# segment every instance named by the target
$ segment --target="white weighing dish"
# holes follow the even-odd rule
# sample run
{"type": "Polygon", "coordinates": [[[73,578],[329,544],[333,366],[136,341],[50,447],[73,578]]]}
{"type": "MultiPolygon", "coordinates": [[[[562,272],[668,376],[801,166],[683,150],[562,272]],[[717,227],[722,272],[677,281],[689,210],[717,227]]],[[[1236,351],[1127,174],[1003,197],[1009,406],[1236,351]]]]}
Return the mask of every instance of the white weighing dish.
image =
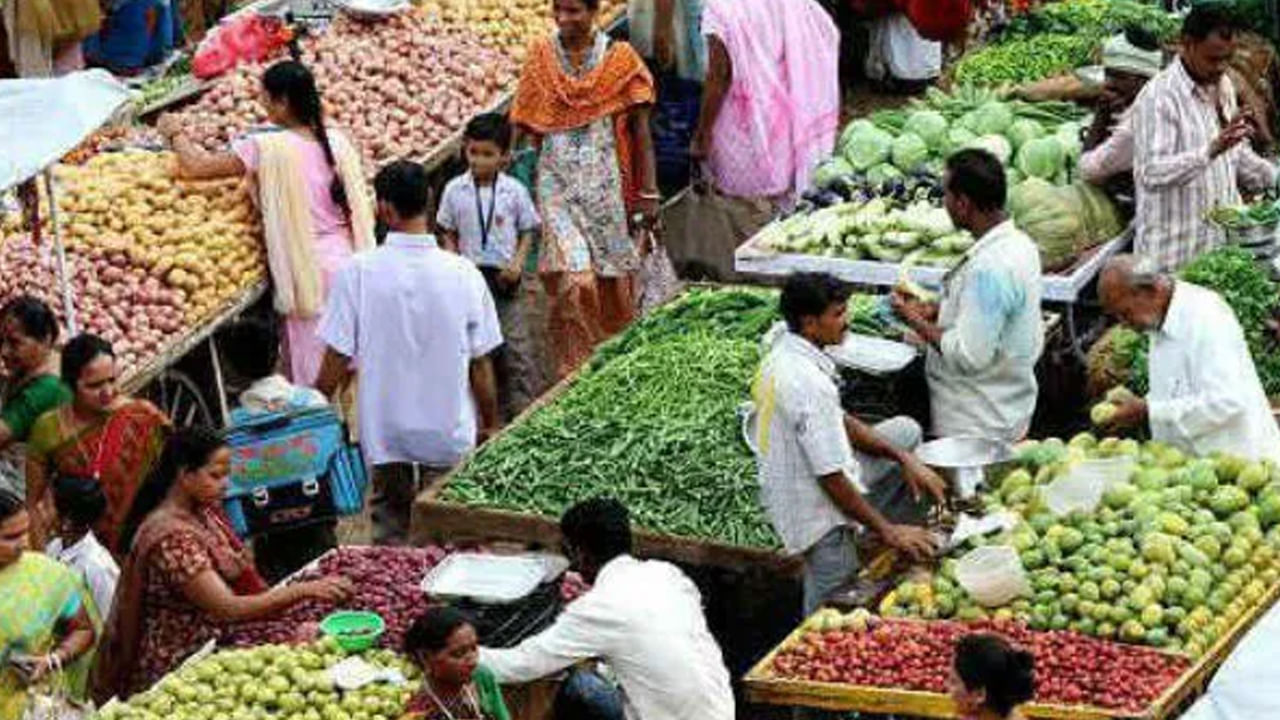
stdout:
{"type": "Polygon", "coordinates": [[[479,602],[493,604],[507,604],[525,597],[543,582],[549,573],[549,565],[545,556],[527,555],[506,555],[471,553],[455,553],[447,557],[428,572],[421,582],[420,588],[430,596],[442,598],[468,598],[479,602]]]}
{"type": "Polygon", "coordinates": [[[908,366],[916,357],[918,353],[915,347],[903,343],[862,334],[848,333],[840,345],[828,347],[825,353],[840,365],[876,375],[884,375],[899,372],[908,366]]]}
{"type": "Polygon", "coordinates": [[[924,443],[915,449],[915,454],[920,461],[932,467],[951,470],[953,474],[953,483],[959,497],[963,500],[971,498],[976,492],[977,486],[984,480],[984,469],[988,466],[1007,461],[1013,458],[1012,448],[1007,444],[999,441],[975,437],[946,437],[924,443]]]}

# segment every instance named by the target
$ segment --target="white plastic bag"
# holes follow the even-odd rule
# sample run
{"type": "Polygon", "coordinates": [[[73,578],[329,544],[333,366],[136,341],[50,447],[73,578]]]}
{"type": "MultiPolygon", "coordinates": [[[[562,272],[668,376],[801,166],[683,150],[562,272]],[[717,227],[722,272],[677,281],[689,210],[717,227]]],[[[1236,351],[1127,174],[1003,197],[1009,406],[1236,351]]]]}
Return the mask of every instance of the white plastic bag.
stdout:
{"type": "Polygon", "coordinates": [[[28,690],[28,700],[21,720],[82,720],[93,716],[92,707],[71,700],[68,693],[66,677],[56,655],[52,655],[53,664],[47,680],[39,685],[28,690]]]}
{"type": "Polygon", "coordinates": [[[665,302],[679,292],[682,286],[666,249],[652,230],[646,229],[641,231],[639,241],[641,256],[640,266],[636,279],[635,306],[637,311],[642,314],[665,302]]]}
{"type": "Polygon", "coordinates": [[[1003,606],[1018,597],[1030,594],[1031,588],[1016,548],[1006,545],[992,545],[976,548],[958,560],[956,568],[956,578],[961,587],[978,603],[987,607],[1003,606]]]}
{"type": "Polygon", "coordinates": [[[1112,466],[1104,466],[1093,464],[1089,461],[1083,461],[1075,464],[1059,476],[1043,490],[1043,497],[1050,511],[1060,517],[1075,511],[1090,513],[1098,506],[1105,491],[1114,478],[1120,478],[1114,482],[1127,478],[1128,474],[1117,474],[1112,466]]]}

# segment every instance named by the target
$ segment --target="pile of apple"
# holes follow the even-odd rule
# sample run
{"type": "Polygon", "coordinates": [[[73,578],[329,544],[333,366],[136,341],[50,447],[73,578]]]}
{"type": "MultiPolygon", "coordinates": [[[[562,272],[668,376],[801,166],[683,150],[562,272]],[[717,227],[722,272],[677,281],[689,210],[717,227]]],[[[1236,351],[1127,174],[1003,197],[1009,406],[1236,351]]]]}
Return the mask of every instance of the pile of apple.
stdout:
{"type": "Polygon", "coordinates": [[[379,669],[398,670],[408,681],[401,685],[378,681],[351,691],[338,690],[327,670],[350,655],[328,639],[302,647],[270,646],[217,652],[171,673],[153,687],[120,703],[113,703],[98,711],[100,720],[178,720],[202,718],[245,720],[272,718],[279,720],[394,720],[402,716],[404,708],[421,683],[421,671],[413,664],[384,649],[355,654],[379,669]]]}
{"type": "Polygon", "coordinates": [[[1194,459],[1169,446],[1081,434],[1067,443],[1053,438],[1020,447],[1021,467],[1006,475],[987,499],[988,511],[1011,510],[1021,519],[1015,528],[995,537],[968,542],[942,562],[933,579],[904,581],[880,606],[882,615],[975,620],[985,618],[1022,620],[1034,629],[1071,630],[1097,637],[1184,651],[1193,658],[1205,652],[1280,581],[1280,468],[1268,461],[1249,462],[1228,455],[1194,459]],[[1030,593],[1002,607],[981,607],[961,588],[956,578],[956,557],[981,544],[1009,545],[1017,551],[1029,581],[1030,593]],[[1107,487],[1094,511],[1055,515],[1045,503],[1045,488],[1081,463],[1118,462],[1121,474],[1107,487]]]}
{"type": "Polygon", "coordinates": [[[1105,641],[1068,631],[1034,631],[1018,623],[983,620],[970,624],[951,621],[924,622],[875,618],[862,609],[846,615],[827,609],[809,618],[801,633],[787,640],[773,659],[770,671],[777,678],[944,693],[948,692],[956,642],[969,633],[995,633],[1032,653],[1035,662],[1036,702],[1087,706],[1141,713],[1188,669],[1190,663],[1184,656],[1141,647],[1105,641]]]}
{"type": "MultiPolygon", "coordinates": [[[[501,92],[513,85],[518,67],[506,53],[487,45],[472,32],[464,32],[422,12],[410,11],[372,22],[339,15],[324,33],[306,41],[302,59],[315,73],[329,123],[348,132],[360,149],[367,174],[388,162],[399,158],[422,158],[460,129],[474,115],[494,105],[501,92]]],[[[184,132],[210,150],[223,150],[231,139],[267,119],[260,101],[262,65],[246,65],[220,79],[200,100],[179,113],[184,132]]]]}
{"type": "Polygon", "coordinates": [[[445,548],[430,546],[425,548],[405,547],[341,547],[322,557],[316,568],[292,578],[296,582],[337,574],[349,578],[355,586],[355,595],[339,608],[333,604],[312,600],[294,606],[285,612],[264,620],[242,623],[232,628],[225,640],[229,645],[252,646],[262,644],[308,642],[313,636],[318,622],[335,609],[366,610],[378,613],[387,624],[381,642],[386,647],[399,649],[404,634],[415,618],[427,609],[431,600],[419,589],[422,578],[450,552],[445,548]]]}

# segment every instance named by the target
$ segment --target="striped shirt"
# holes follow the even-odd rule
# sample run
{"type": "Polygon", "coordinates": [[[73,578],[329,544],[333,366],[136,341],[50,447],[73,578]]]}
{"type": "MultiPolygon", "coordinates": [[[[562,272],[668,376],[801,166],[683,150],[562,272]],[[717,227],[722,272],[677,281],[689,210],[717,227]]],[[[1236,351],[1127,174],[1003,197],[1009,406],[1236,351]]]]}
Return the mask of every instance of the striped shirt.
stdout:
{"type": "Polygon", "coordinates": [[[1218,247],[1226,240],[1222,230],[1206,220],[1204,215],[1216,206],[1241,203],[1237,181],[1251,188],[1266,188],[1275,182],[1276,167],[1256,155],[1244,142],[1211,159],[1209,147],[1224,126],[1237,115],[1236,93],[1230,79],[1224,75],[1214,87],[1197,86],[1178,58],[1146,85],[1135,102],[1134,121],[1135,141],[1134,160],[1137,201],[1135,250],[1138,254],[1153,257],[1164,271],[1176,270],[1200,254],[1218,247]]]}

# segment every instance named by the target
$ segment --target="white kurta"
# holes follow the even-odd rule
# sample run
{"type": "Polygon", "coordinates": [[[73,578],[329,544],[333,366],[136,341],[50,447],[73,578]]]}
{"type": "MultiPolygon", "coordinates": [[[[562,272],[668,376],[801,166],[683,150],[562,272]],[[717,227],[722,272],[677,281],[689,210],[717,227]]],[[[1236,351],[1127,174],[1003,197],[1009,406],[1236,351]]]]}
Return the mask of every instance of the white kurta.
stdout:
{"type": "Polygon", "coordinates": [[[699,590],[678,568],[666,562],[641,560],[623,554],[607,563],[600,571],[591,590],[566,607],[551,627],[511,649],[480,649],[480,662],[493,672],[501,684],[522,683],[556,673],[584,659],[604,660],[616,675],[623,692],[627,720],[733,720],[734,700],[728,673],[719,648],[706,625],[699,590]]]}
{"type": "Polygon", "coordinates": [[[940,347],[929,346],[926,362],[934,432],[936,436],[976,436],[1008,441],[1020,440],[1028,430],[1035,409],[1038,387],[1034,369],[1043,348],[1043,330],[1040,317],[1041,277],[1039,253],[1034,243],[1009,220],[989,230],[967,254],[966,259],[946,276],[938,321],[943,332],[940,347]]]}
{"type": "Polygon", "coordinates": [[[474,447],[478,423],[469,378],[469,363],[503,344],[494,302],[479,270],[467,259],[439,248],[433,237],[390,233],[382,247],[356,255],[335,278],[318,331],[325,344],[355,361],[359,375],[357,407],[361,442],[368,462],[373,465],[407,462],[443,467],[455,464],[474,447]]]}
{"type": "Polygon", "coordinates": [[[1253,363],[1242,329],[1230,307],[1215,293],[1187,282],[1177,282],[1162,327],[1152,333],[1149,357],[1150,391],[1147,398],[1150,425],[1153,438],[1199,456],[1217,450],[1252,459],[1272,458],[1280,462],[1280,433],[1253,363]]]}

